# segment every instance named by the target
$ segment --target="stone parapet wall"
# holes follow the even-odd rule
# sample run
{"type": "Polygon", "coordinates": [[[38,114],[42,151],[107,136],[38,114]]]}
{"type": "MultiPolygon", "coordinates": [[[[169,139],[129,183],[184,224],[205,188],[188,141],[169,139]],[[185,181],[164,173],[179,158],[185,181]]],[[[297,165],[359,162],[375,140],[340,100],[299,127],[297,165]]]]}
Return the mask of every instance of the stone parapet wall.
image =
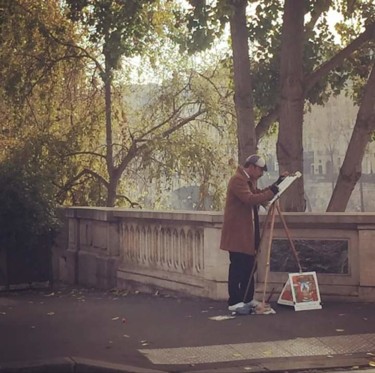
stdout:
{"type": "MultiPolygon", "coordinates": [[[[170,212],[111,208],[74,207],[65,209],[66,220],[64,238],[54,250],[53,259],[54,279],[62,282],[105,289],[116,288],[122,289],[131,288],[143,291],[155,291],[164,289],[215,299],[227,299],[228,254],[218,249],[222,223],[222,213],[181,211],[170,212]]],[[[290,235],[298,248],[305,271],[316,268],[322,299],[337,298],[347,300],[375,300],[375,213],[283,213],[290,235]]],[[[292,252],[287,249],[287,234],[277,215],[271,249],[271,266],[267,267],[268,245],[262,245],[258,261],[257,288],[259,295],[273,293],[275,301],[294,265],[286,261],[292,252]],[[263,285],[267,278],[267,287],[263,285]]],[[[261,215],[263,222],[266,217],[261,215]]]]}

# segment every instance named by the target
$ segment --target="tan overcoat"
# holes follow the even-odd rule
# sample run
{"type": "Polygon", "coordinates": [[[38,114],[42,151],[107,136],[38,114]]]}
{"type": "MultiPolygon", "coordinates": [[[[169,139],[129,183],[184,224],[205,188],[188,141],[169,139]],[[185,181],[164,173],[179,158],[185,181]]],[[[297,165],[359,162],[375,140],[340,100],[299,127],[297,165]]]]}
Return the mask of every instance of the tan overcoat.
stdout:
{"type": "Polygon", "coordinates": [[[224,211],[224,218],[220,246],[222,250],[245,253],[255,255],[254,229],[253,218],[253,206],[261,204],[272,199],[274,195],[272,191],[268,188],[261,190],[257,189],[255,185],[255,181],[248,177],[240,165],[236,172],[229,181],[227,189],[226,203],[224,211]]]}

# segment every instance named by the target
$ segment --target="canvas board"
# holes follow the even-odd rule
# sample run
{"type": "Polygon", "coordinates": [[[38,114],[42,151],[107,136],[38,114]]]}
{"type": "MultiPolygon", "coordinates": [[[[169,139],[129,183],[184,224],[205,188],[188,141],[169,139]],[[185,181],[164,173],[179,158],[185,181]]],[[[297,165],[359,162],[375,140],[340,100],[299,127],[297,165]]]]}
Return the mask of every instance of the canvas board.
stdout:
{"type": "Polygon", "coordinates": [[[286,176],[282,182],[278,185],[279,191],[278,193],[274,195],[274,196],[271,201],[270,199],[269,205],[272,205],[275,201],[279,199],[283,192],[297,179],[302,176],[301,172],[297,171],[292,175],[286,176]]]}
{"type": "Polygon", "coordinates": [[[280,294],[279,298],[277,302],[279,304],[291,306],[294,306],[295,300],[294,302],[293,294],[291,289],[290,282],[289,278],[288,278],[280,294]]]}

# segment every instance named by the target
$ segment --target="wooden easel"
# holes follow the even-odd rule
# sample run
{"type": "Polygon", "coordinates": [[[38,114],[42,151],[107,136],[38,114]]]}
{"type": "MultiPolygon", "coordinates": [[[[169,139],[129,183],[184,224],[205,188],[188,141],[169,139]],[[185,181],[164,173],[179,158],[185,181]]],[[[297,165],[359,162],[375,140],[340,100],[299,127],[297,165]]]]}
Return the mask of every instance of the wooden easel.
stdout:
{"type": "Polygon", "coordinates": [[[271,252],[273,237],[274,227],[276,212],[278,213],[290,245],[293,254],[297,264],[300,272],[302,273],[302,269],[294,243],[292,239],[284,217],[280,208],[279,203],[279,199],[277,199],[270,207],[267,215],[262,233],[259,249],[261,249],[268,226],[268,222],[270,219],[269,226],[269,230],[267,246],[266,261],[266,268],[264,284],[262,302],[263,306],[266,302],[266,290],[270,268],[270,264],[271,252]]]}
{"type": "MultiPolygon", "coordinates": [[[[282,193],[298,178],[303,175],[297,170],[293,175],[287,176],[283,179],[279,185],[279,191],[270,202],[268,213],[266,217],[259,244],[254,260],[254,264],[251,273],[243,301],[245,302],[250,286],[253,277],[257,266],[257,259],[263,243],[268,226],[268,224],[270,225],[267,246],[267,254],[266,271],[262,303],[264,307],[266,302],[265,298],[269,272],[270,268],[270,260],[273,235],[276,211],[278,213],[290,244],[291,249],[298,265],[300,273],[302,270],[298,256],[283,215],[279,205],[279,199],[282,193]]],[[[272,297],[272,292],[268,300],[272,297]]]]}
{"type": "Polygon", "coordinates": [[[293,242],[288,228],[286,222],[279,205],[279,199],[276,199],[269,208],[265,221],[261,236],[258,250],[255,256],[254,263],[249,280],[246,291],[245,290],[244,303],[247,296],[250,286],[252,280],[257,266],[257,260],[265,239],[267,230],[269,224],[269,232],[267,245],[266,264],[266,270],[263,293],[262,300],[262,306],[269,302],[272,292],[266,302],[266,290],[270,268],[270,264],[271,250],[273,237],[275,218],[277,212],[283,225],[286,235],[289,241],[292,252],[295,258],[300,272],[302,272],[302,268],[299,260],[298,255],[293,242]]]}

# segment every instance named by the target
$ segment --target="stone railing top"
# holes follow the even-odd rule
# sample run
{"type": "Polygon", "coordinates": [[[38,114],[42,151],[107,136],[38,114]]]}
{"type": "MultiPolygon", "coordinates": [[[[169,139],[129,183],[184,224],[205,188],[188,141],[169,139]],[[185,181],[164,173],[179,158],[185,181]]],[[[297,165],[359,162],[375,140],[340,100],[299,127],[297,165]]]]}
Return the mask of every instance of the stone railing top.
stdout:
{"type": "MultiPolygon", "coordinates": [[[[65,207],[65,215],[69,218],[75,218],[105,221],[111,221],[120,219],[148,219],[168,221],[180,221],[194,223],[222,224],[223,219],[223,212],[203,211],[194,211],[182,210],[174,211],[152,210],[99,207],[65,207]]],[[[336,229],[337,228],[368,229],[371,227],[375,230],[375,212],[371,213],[349,213],[341,212],[319,213],[297,212],[283,212],[287,224],[296,227],[336,229]]],[[[280,218],[276,214],[276,224],[280,224],[280,218]]],[[[262,221],[265,217],[264,213],[260,215],[262,221]]]]}
{"type": "Polygon", "coordinates": [[[107,221],[111,220],[131,218],[138,219],[148,219],[159,220],[180,221],[196,223],[222,223],[223,217],[221,212],[192,211],[184,210],[173,211],[151,210],[135,209],[117,208],[95,207],[66,207],[66,216],[70,218],[78,218],[107,221]]]}
{"type": "MultiPolygon", "coordinates": [[[[288,225],[295,227],[317,229],[317,228],[326,229],[359,229],[363,226],[367,227],[372,226],[372,229],[375,229],[375,213],[366,213],[326,212],[320,213],[302,212],[282,212],[288,225]]],[[[276,222],[281,221],[277,215],[276,222]]]]}

